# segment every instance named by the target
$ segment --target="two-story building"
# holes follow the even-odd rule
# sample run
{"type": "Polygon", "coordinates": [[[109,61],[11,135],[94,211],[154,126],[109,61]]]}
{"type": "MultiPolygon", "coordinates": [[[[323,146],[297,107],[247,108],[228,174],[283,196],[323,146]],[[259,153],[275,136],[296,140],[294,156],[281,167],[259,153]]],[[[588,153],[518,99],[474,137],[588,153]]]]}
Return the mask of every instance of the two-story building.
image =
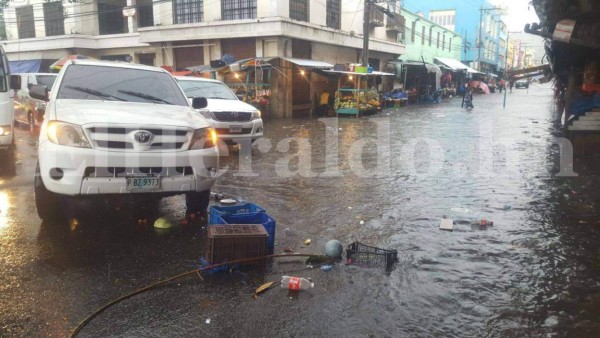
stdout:
{"type": "Polygon", "coordinates": [[[401,35],[401,41],[406,45],[406,50],[402,58],[403,60],[418,61],[424,61],[428,63],[434,63],[434,59],[437,57],[461,60],[462,43],[462,36],[450,29],[440,25],[426,18],[421,13],[413,13],[403,8],[402,14],[406,22],[406,29],[401,35]]]}
{"type": "MultiPolygon", "coordinates": [[[[178,71],[188,67],[204,65],[228,55],[237,60],[255,57],[276,57],[319,60],[333,64],[359,62],[363,43],[363,0],[115,0],[65,1],[26,0],[22,2],[10,2],[4,13],[7,40],[3,42],[9,59],[17,67],[16,61],[32,63],[38,60],[42,71],[46,71],[48,63],[68,54],[78,53],[100,59],[129,61],[156,66],[171,66],[178,71]]],[[[372,10],[370,21],[369,64],[377,69],[404,53],[404,45],[398,42],[398,35],[402,30],[400,7],[391,1],[385,9],[392,15],[384,15],[382,11],[372,10]]],[[[292,116],[292,102],[275,107],[275,115],[292,116]]],[[[294,74],[282,76],[291,82],[280,84],[281,88],[294,83],[294,74]]],[[[304,106],[315,95],[306,95],[304,106]]],[[[309,68],[311,64],[306,63],[300,67],[309,68]]],[[[304,88],[296,92],[311,92],[304,88]]]]}

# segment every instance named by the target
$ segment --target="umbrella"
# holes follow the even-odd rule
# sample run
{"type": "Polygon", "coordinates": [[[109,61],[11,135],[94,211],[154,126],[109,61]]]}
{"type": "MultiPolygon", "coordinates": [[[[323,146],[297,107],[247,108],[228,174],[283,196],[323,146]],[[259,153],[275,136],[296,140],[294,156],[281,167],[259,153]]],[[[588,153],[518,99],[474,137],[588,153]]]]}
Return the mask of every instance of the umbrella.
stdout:
{"type": "Polygon", "coordinates": [[[85,59],[92,59],[92,58],[82,55],[77,54],[73,55],[69,55],[62,58],[53,63],[49,68],[52,70],[59,70],[63,67],[66,62],[70,60],[85,59]]]}
{"type": "Polygon", "coordinates": [[[475,89],[475,88],[479,88],[480,89],[486,94],[490,94],[490,90],[488,86],[484,82],[480,81],[471,81],[469,84],[469,86],[475,89]]]}

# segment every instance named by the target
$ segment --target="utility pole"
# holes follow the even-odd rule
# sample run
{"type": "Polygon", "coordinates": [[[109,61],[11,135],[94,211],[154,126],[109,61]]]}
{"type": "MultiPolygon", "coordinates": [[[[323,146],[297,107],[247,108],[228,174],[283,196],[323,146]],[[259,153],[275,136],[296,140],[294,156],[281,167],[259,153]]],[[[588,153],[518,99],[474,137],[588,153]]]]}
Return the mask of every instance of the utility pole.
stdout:
{"type": "Polygon", "coordinates": [[[369,20],[370,18],[371,0],[364,0],[364,7],[363,30],[363,43],[362,60],[362,64],[364,67],[368,67],[369,53],[369,38],[370,24],[369,20]]]}
{"type": "MultiPolygon", "coordinates": [[[[506,44],[505,61],[505,83],[510,80],[508,76],[508,55],[510,43],[510,31],[507,31],[507,40],[506,44]]],[[[504,93],[503,108],[507,107],[506,106],[506,102],[507,94],[506,88],[504,88],[504,93]]],[[[512,54],[513,54],[512,58],[511,67],[512,69],[512,62],[514,62],[514,45],[513,47],[512,54]]],[[[511,32],[514,33],[522,33],[520,32],[511,32]]]]}

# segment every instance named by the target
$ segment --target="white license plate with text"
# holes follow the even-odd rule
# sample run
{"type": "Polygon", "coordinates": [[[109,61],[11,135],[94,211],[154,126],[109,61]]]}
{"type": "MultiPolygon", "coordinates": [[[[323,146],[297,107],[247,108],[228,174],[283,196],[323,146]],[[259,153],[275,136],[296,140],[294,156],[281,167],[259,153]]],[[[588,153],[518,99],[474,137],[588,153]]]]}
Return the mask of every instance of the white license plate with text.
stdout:
{"type": "Polygon", "coordinates": [[[148,177],[127,177],[126,179],[127,183],[126,188],[127,191],[155,191],[160,189],[160,185],[161,181],[159,176],[150,176],[148,177]]]}
{"type": "Polygon", "coordinates": [[[240,125],[231,125],[229,129],[229,132],[234,133],[241,133],[242,131],[242,126],[240,125]]]}

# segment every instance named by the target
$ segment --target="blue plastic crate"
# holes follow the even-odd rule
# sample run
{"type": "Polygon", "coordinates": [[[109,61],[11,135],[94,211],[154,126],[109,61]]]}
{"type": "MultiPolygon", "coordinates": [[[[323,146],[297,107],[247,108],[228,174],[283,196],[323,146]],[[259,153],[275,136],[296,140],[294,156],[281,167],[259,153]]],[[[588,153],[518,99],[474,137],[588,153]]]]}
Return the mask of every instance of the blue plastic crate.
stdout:
{"type": "Polygon", "coordinates": [[[235,214],[225,215],[221,215],[218,219],[219,223],[212,223],[215,224],[262,224],[267,232],[269,237],[268,240],[268,249],[271,254],[274,250],[275,239],[276,221],[267,214],[263,212],[257,212],[259,213],[235,214]]]}
{"type": "Polygon", "coordinates": [[[219,217],[223,215],[240,214],[247,214],[264,213],[265,209],[255,204],[251,203],[241,203],[239,204],[226,206],[222,205],[214,205],[210,207],[210,211],[209,224],[224,224],[219,222],[219,217]]]}

